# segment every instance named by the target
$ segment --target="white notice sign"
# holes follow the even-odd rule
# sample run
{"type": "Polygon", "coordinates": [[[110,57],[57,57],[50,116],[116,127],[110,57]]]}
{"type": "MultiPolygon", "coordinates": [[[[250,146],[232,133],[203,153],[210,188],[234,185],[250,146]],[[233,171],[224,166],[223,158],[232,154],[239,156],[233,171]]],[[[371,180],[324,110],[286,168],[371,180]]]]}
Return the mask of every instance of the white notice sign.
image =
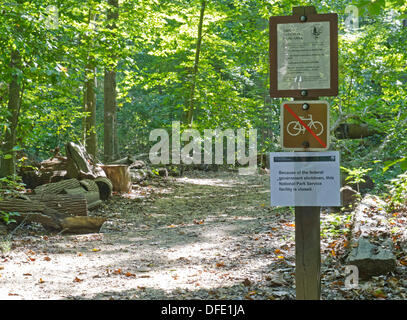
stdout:
{"type": "Polygon", "coordinates": [[[340,171],[339,152],[335,151],[329,152],[278,152],[270,154],[270,172],[271,194],[271,206],[341,206],[340,185],[340,171]]]}
{"type": "Polygon", "coordinates": [[[330,78],[330,69],[331,65],[330,54],[330,22],[327,21],[323,22],[295,23],[277,25],[277,48],[278,90],[327,89],[331,87],[330,78]]]}

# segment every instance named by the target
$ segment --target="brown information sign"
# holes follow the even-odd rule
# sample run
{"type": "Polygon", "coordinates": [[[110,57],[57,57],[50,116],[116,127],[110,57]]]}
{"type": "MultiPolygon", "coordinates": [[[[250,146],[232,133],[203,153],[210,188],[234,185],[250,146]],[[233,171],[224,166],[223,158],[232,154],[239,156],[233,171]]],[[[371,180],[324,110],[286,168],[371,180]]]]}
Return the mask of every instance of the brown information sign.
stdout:
{"type": "Polygon", "coordinates": [[[311,97],[328,96],[336,96],[338,92],[338,14],[297,14],[290,16],[270,17],[270,97],[289,97],[306,99],[311,97]]]}
{"type": "Polygon", "coordinates": [[[284,150],[291,151],[318,151],[327,150],[329,147],[329,105],[327,101],[310,100],[308,101],[287,101],[282,103],[281,108],[281,144],[284,150]]]}

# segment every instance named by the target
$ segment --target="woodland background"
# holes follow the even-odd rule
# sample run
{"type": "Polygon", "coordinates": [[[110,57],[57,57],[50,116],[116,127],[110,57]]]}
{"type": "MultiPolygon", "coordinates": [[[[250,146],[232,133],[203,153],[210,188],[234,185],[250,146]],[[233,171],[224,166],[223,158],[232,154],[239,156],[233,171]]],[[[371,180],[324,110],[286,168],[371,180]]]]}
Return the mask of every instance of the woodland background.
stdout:
{"type": "Polygon", "coordinates": [[[205,0],[137,1],[132,0],[82,1],[8,1],[2,0],[0,19],[0,136],[1,177],[3,181],[18,171],[19,166],[48,158],[52,149],[59,147],[63,152],[66,141],[83,142],[89,153],[106,162],[128,155],[147,153],[154,142],[149,141],[150,130],[157,128],[170,128],[172,121],[181,121],[183,128],[190,126],[199,130],[217,128],[256,128],[258,133],[258,153],[279,151],[279,109],[282,100],[269,98],[269,39],[268,20],[270,16],[291,14],[293,6],[314,5],[319,13],[337,12],[339,17],[339,96],[326,98],[331,105],[333,142],[331,149],[341,151],[342,165],[355,180],[368,172],[379,193],[389,192],[398,202],[403,196],[407,178],[402,174],[407,168],[405,135],[407,128],[406,98],[407,6],[404,0],[314,1],[205,0]],[[349,124],[361,126],[368,131],[364,138],[346,139],[343,128],[349,124]],[[359,28],[347,28],[345,21],[349,16],[345,8],[350,5],[358,6],[359,28]]]}

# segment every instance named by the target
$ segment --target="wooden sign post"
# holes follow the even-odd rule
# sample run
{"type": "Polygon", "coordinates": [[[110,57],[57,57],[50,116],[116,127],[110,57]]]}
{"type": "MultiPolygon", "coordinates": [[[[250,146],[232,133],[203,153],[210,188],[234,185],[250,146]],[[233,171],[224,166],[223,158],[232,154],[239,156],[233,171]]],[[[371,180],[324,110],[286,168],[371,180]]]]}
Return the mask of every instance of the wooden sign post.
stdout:
{"type": "MultiPolygon", "coordinates": [[[[338,49],[337,14],[317,14],[315,7],[293,7],[293,16],[275,17],[270,17],[270,96],[275,98],[284,97],[292,97],[296,101],[300,100],[317,100],[322,96],[334,96],[338,94],[338,49]]],[[[310,207],[295,206],[295,231],[296,265],[295,269],[296,299],[301,300],[319,300],[321,293],[320,268],[321,264],[320,241],[320,206],[310,207]]],[[[321,136],[320,126],[316,121],[324,125],[320,119],[329,119],[329,108],[324,114],[312,115],[313,126],[307,119],[311,119],[305,106],[294,110],[287,102],[287,107],[283,104],[282,106],[293,124],[289,124],[282,119],[282,130],[290,129],[291,136],[281,143],[286,150],[296,151],[327,150],[329,145],[329,135],[321,136]],[[283,143],[292,144],[285,147],[283,143]]],[[[324,131],[329,132],[329,120],[326,121],[324,131]]],[[[315,101],[315,105],[323,103],[315,101]]],[[[312,101],[307,104],[312,105],[312,101]]]]}

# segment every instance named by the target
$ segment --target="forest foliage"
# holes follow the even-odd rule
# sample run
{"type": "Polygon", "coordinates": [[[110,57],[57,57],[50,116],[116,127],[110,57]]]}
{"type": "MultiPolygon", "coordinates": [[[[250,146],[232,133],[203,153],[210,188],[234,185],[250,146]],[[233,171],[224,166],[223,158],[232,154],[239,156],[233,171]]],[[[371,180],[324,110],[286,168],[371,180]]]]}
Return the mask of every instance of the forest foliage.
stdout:
{"type": "MultiPolygon", "coordinates": [[[[97,155],[103,161],[103,77],[106,69],[115,68],[117,76],[117,156],[145,153],[150,149],[149,132],[156,128],[169,128],[174,120],[185,122],[185,114],[191,107],[191,100],[194,108],[193,127],[199,130],[218,128],[257,128],[259,153],[279,151],[279,118],[281,99],[271,99],[269,95],[269,39],[268,20],[270,16],[290,15],[293,6],[314,5],[319,13],[337,12],[339,17],[339,96],[326,98],[330,103],[333,128],[341,123],[365,123],[376,131],[375,135],[362,139],[332,139],[332,149],[341,151],[341,165],[349,169],[364,168],[378,183],[379,189],[407,170],[407,161],[405,137],[407,133],[407,71],[407,28],[402,21],[407,18],[407,3],[403,0],[278,1],[244,0],[121,0],[114,29],[107,13],[113,9],[110,1],[82,0],[1,0],[0,31],[0,136],[2,163],[15,156],[15,166],[26,158],[39,160],[48,157],[51,149],[64,146],[67,141],[83,141],[83,119],[90,115],[84,111],[85,79],[95,79],[97,155]],[[354,4],[358,9],[358,28],[348,28],[345,20],[350,17],[346,8],[354,4]],[[196,52],[200,16],[202,21],[199,61],[196,52]]],[[[407,183],[404,176],[393,183],[393,187],[403,193],[407,183]]]]}

